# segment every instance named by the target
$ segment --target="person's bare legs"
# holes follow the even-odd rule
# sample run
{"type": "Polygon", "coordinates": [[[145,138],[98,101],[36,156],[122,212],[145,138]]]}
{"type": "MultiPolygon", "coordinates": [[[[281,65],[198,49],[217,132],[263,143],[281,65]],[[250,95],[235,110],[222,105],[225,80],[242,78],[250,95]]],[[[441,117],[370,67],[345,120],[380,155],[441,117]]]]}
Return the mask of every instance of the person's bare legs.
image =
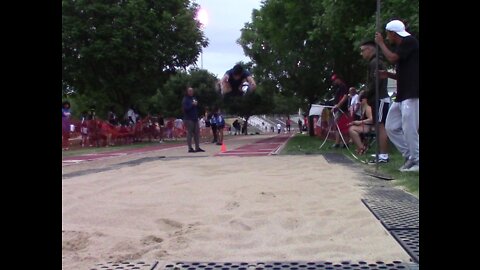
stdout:
{"type": "Polygon", "coordinates": [[[223,128],[219,128],[218,131],[218,139],[220,144],[223,144],[224,135],[223,132],[223,128]]]}
{"type": "Polygon", "coordinates": [[[349,129],[349,133],[350,137],[353,141],[357,147],[357,153],[362,151],[364,150],[364,146],[361,140],[360,135],[363,131],[363,127],[361,126],[351,126],[349,129]]]}
{"type": "Polygon", "coordinates": [[[379,149],[379,153],[382,154],[388,154],[388,138],[384,123],[379,123],[379,127],[378,136],[380,148],[379,149]]]}
{"type": "Polygon", "coordinates": [[[338,145],[339,145],[341,140],[340,135],[341,134],[337,131],[339,130],[335,131],[335,144],[338,145]]]}

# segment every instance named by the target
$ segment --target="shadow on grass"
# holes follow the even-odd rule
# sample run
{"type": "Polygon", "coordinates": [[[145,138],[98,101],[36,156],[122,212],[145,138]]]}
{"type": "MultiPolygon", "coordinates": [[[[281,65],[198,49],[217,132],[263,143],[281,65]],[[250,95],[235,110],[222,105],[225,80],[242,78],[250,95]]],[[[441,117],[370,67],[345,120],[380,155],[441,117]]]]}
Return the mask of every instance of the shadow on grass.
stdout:
{"type": "MultiPolygon", "coordinates": [[[[342,153],[356,162],[360,164],[361,162],[353,158],[350,153],[346,148],[330,148],[334,141],[328,140],[320,150],[320,147],[324,139],[317,137],[313,137],[303,134],[298,134],[291,138],[281,153],[281,155],[306,155],[330,153],[342,153]]],[[[402,187],[409,192],[418,197],[419,197],[419,172],[401,172],[397,170],[404,164],[404,159],[394,146],[390,143],[389,148],[389,162],[384,164],[379,164],[378,168],[380,173],[388,174],[394,178],[391,184],[402,187]]],[[[361,159],[372,158],[370,155],[375,153],[375,149],[374,147],[368,151],[365,156],[360,157],[361,159]]],[[[366,168],[375,169],[376,165],[365,165],[366,168]]],[[[351,144],[350,149],[354,152],[355,146],[351,144]]]]}

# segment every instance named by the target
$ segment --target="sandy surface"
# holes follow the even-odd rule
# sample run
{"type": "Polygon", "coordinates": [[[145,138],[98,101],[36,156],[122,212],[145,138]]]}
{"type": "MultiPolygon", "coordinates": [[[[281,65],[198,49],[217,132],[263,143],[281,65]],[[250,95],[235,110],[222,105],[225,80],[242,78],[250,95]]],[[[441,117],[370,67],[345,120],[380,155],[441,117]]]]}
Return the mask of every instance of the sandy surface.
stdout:
{"type": "Polygon", "coordinates": [[[119,260],[202,261],[223,261],[320,260],[339,261],[344,260],[389,261],[398,260],[408,262],[410,258],[361,202],[363,190],[360,186],[359,174],[353,169],[338,165],[328,164],[322,156],[269,156],[265,157],[215,157],[185,158],[174,160],[160,160],[62,180],[62,195],[63,214],[62,229],[62,254],[63,269],[88,269],[96,263],[119,260]]]}

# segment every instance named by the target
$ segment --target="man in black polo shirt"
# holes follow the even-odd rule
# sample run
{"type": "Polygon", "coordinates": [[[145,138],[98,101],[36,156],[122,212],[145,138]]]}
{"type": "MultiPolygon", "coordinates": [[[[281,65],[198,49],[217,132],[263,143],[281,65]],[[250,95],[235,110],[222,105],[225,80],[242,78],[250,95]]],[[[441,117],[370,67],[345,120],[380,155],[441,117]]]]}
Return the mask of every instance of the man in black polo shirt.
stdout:
{"type": "Polygon", "coordinates": [[[403,172],[408,171],[419,171],[419,137],[418,133],[419,125],[419,45],[418,40],[405,30],[405,26],[400,20],[392,20],[386,26],[386,38],[397,47],[393,53],[385,44],[381,33],[375,33],[375,41],[379,46],[387,60],[396,65],[396,73],[391,73],[384,70],[380,71],[381,78],[391,78],[397,80],[397,95],[395,101],[390,107],[386,121],[386,130],[389,138],[401,153],[406,160],[405,164],[399,170],[403,172]]]}

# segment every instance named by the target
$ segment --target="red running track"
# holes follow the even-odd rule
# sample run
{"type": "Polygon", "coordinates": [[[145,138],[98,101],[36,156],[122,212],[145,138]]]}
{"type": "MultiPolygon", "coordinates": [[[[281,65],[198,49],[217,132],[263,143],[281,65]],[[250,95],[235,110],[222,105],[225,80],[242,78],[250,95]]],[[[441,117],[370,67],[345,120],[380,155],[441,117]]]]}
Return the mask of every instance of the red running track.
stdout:
{"type": "Polygon", "coordinates": [[[266,156],[271,155],[274,153],[291,138],[294,134],[281,134],[274,137],[263,139],[256,142],[239,147],[235,149],[224,152],[219,153],[214,156],[238,156],[243,157],[262,156],[266,156]]]}
{"type": "Polygon", "coordinates": [[[80,156],[70,156],[62,159],[62,166],[67,165],[75,164],[84,161],[89,161],[102,159],[106,158],[113,157],[123,156],[131,154],[149,152],[159,150],[167,149],[184,146],[186,144],[182,143],[183,144],[164,144],[153,146],[138,148],[135,149],[117,150],[109,152],[96,153],[79,155],[80,156]]]}

